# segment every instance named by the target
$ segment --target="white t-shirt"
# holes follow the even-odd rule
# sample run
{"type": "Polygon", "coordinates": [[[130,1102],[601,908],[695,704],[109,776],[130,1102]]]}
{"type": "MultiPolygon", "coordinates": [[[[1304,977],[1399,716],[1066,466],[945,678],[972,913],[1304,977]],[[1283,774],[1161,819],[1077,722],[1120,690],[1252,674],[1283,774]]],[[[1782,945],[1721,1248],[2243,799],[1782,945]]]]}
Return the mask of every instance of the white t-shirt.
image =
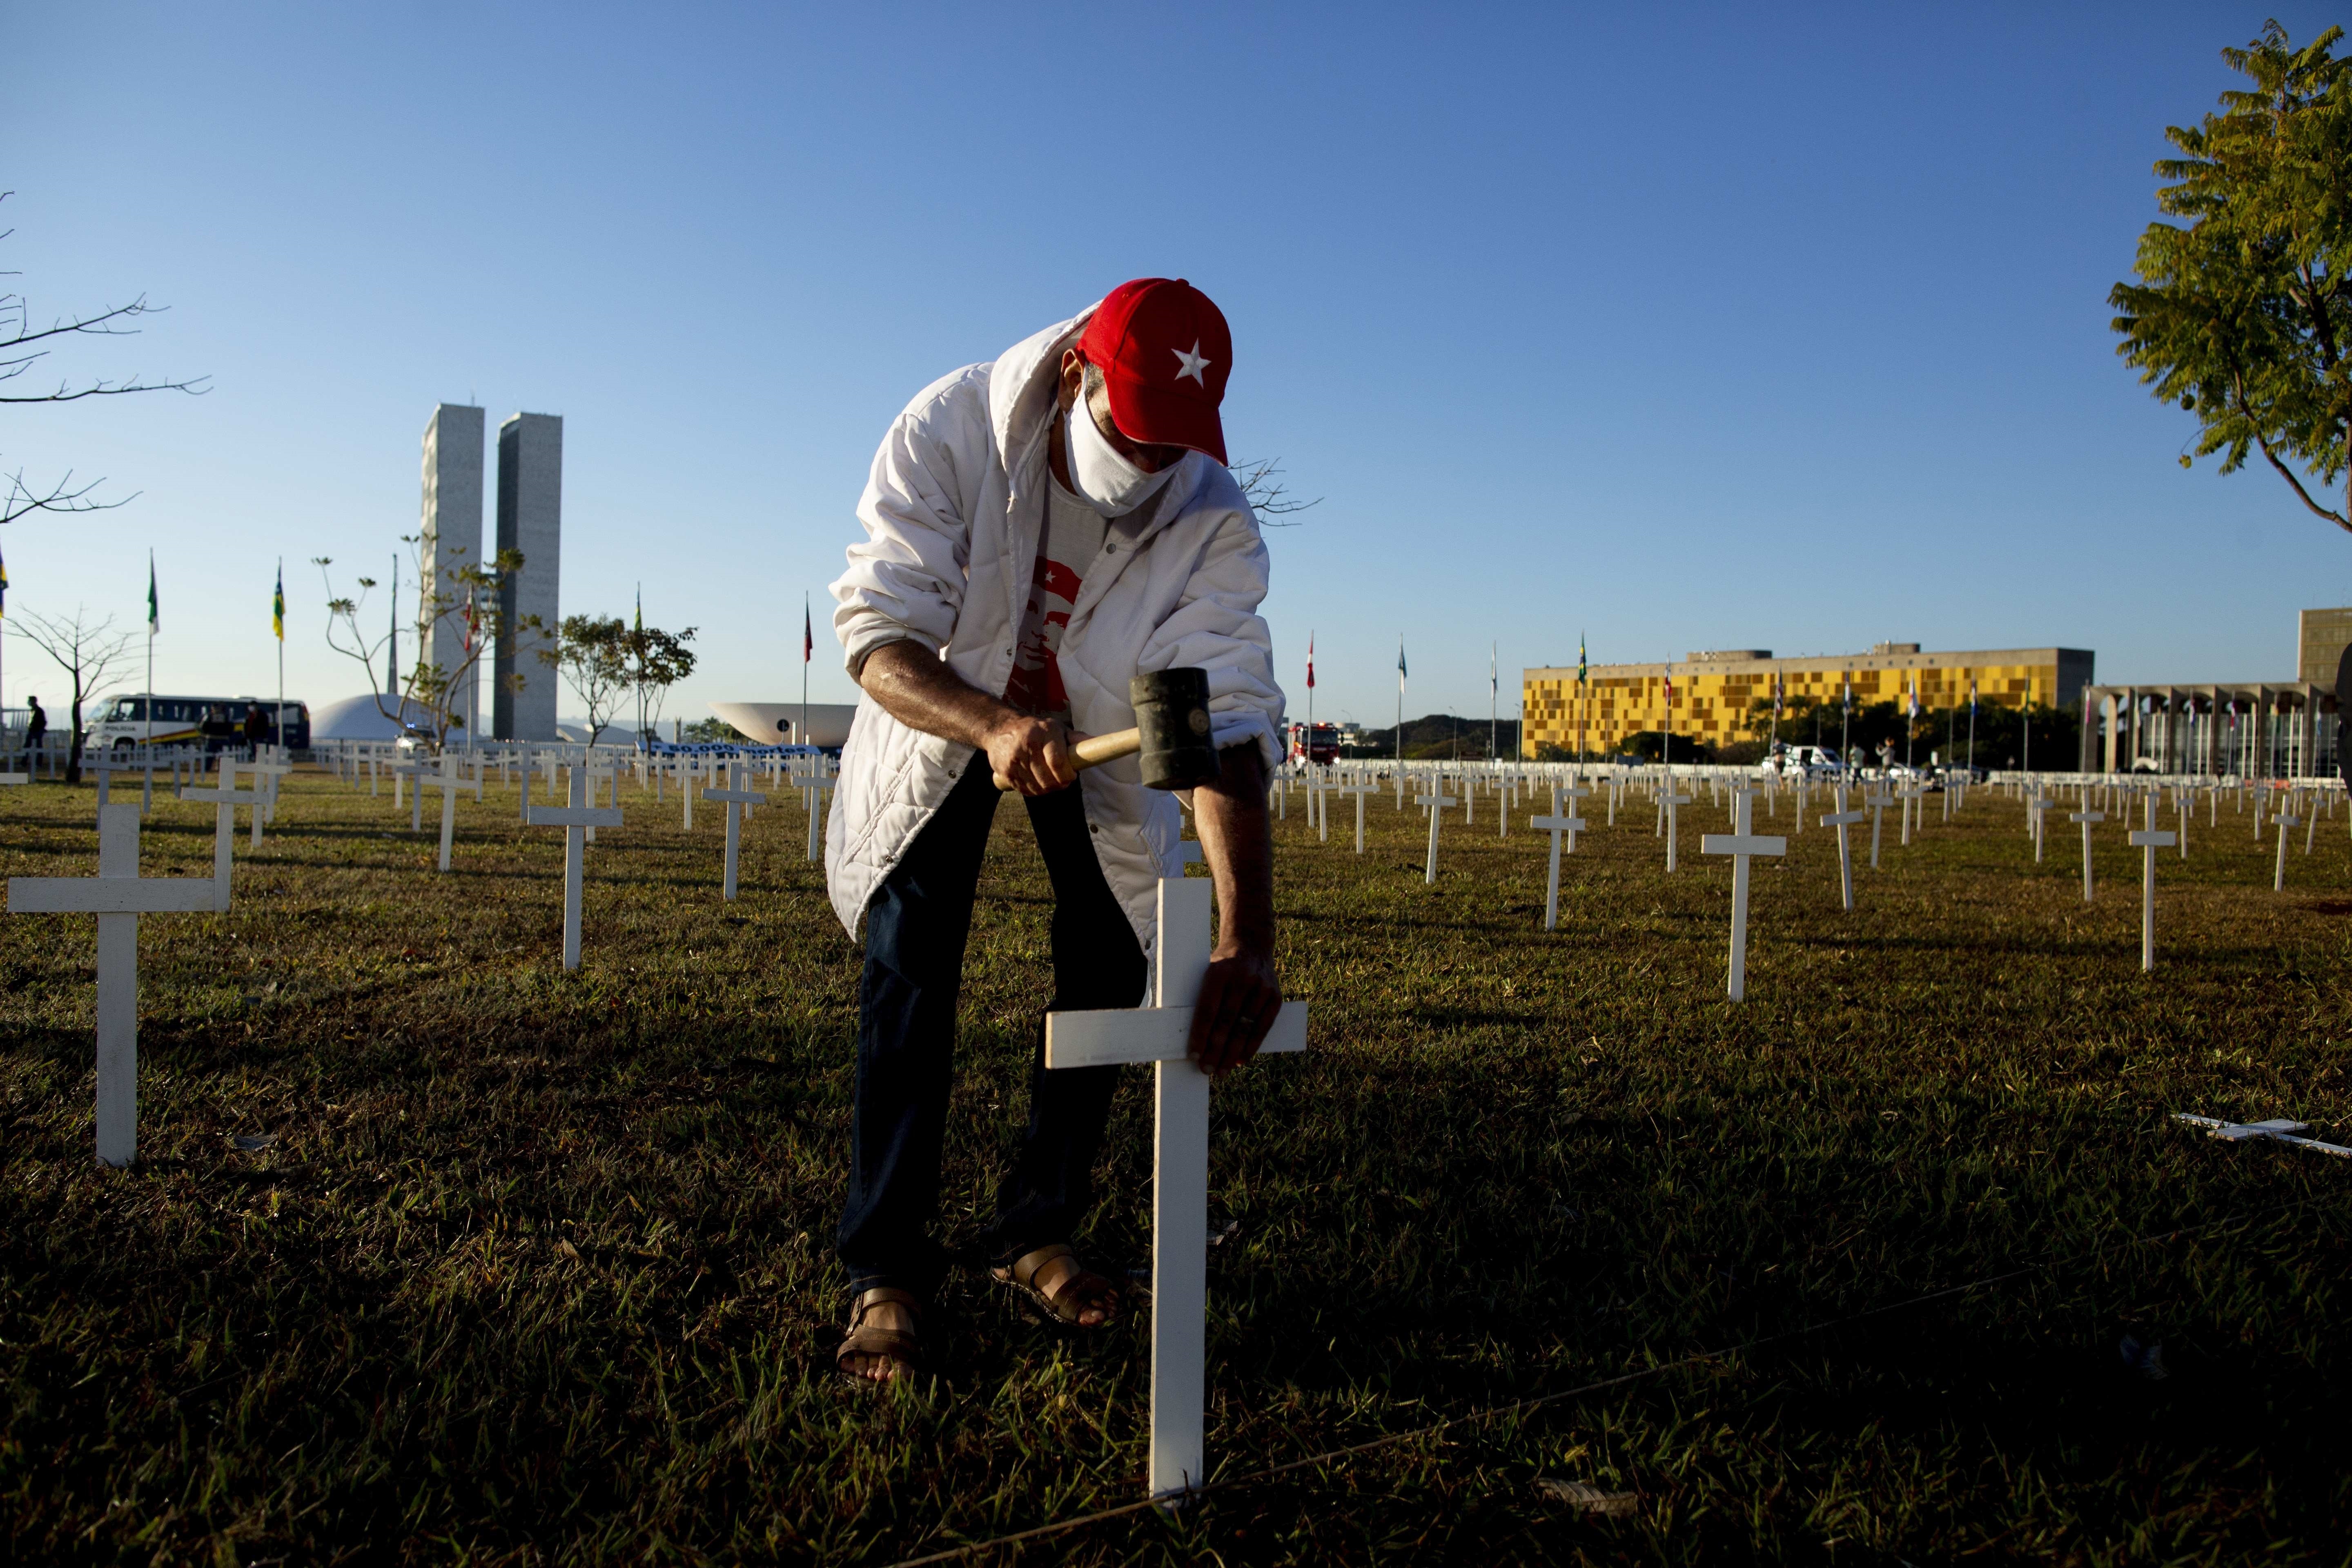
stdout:
{"type": "Polygon", "coordinates": [[[1099,554],[1109,531],[1109,520],[1078,499],[1049,473],[1045,516],[1037,558],[1005,696],[1007,704],[1031,716],[1068,718],[1069,703],[1058,666],[1058,651],[1082,583],[1099,554]]]}

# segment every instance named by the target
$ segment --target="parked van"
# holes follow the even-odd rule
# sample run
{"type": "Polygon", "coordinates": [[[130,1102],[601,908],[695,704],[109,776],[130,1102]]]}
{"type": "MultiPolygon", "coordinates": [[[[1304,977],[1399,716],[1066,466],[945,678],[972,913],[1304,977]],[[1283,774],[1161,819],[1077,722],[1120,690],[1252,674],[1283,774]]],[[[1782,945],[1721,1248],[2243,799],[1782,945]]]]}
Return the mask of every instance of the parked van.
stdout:
{"type": "Polygon", "coordinates": [[[1759,766],[1759,773],[1787,777],[1835,778],[1842,770],[1835,749],[1821,746],[1782,744],[1759,766]]]}
{"type": "MultiPolygon", "coordinates": [[[[278,709],[275,700],[226,696],[212,697],[136,694],[113,698],[94,720],[88,743],[91,750],[126,752],[141,744],[175,745],[202,743],[202,724],[209,709],[221,708],[235,731],[235,745],[244,745],[243,725],[248,707],[258,706],[268,718],[278,709]]],[[[284,705],[284,736],[282,742],[274,723],[268,740],[297,750],[310,745],[310,717],[306,704],[289,700],[284,705]]]]}

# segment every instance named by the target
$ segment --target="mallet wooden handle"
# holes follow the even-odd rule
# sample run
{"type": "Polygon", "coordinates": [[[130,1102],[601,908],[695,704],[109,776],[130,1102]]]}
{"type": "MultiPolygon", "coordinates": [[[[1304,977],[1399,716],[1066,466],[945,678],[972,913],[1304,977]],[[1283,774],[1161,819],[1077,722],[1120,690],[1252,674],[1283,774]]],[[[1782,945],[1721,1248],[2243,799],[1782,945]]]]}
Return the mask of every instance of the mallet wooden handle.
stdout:
{"type": "MultiPolygon", "coordinates": [[[[1088,737],[1071,746],[1074,768],[1082,770],[1136,753],[1141,749],[1141,736],[1139,728],[1131,729],[1088,737]]],[[[1017,787],[1003,773],[996,773],[993,780],[1000,791],[1012,792],[1017,787]]]]}

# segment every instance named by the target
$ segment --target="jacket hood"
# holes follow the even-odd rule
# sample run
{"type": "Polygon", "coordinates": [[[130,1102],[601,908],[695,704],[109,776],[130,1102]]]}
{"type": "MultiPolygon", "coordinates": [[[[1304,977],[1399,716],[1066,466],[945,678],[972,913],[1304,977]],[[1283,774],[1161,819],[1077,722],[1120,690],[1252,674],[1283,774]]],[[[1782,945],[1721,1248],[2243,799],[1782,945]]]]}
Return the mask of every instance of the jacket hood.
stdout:
{"type": "Polygon", "coordinates": [[[1062,352],[1076,344],[1099,301],[1070,319],[1049,327],[1013,345],[996,359],[990,370],[990,418],[998,449],[1008,473],[1014,472],[1030,445],[1044,438],[1054,407],[1062,352]]]}

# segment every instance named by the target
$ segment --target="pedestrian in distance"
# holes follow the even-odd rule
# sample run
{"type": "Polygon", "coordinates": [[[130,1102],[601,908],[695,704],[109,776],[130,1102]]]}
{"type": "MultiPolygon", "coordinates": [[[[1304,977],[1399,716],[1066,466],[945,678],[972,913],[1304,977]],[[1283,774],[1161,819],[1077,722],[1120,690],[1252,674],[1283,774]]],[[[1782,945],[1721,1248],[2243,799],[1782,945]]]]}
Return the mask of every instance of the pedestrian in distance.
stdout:
{"type": "Polygon", "coordinates": [[[249,703],[242,723],[248,761],[259,761],[259,749],[268,742],[270,727],[269,721],[257,702],[249,703]]]}
{"type": "Polygon", "coordinates": [[[47,716],[37,697],[27,696],[28,717],[25,731],[25,744],[28,758],[37,758],[43,748],[48,728],[47,716]]]}
{"type": "MultiPolygon", "coordinates": [[[[1023,797],[1054,889],[1052,1011],[1137,1007],[1146,997],[1160,879],[1182,876],[1178,801],[1146,786],[1133,757],[1077,773],[1073,738],[1131,727],[1130,678],[1178,666],[1205,668],[1220,778],[1192,792],[1197,834],[1216,886],[1221,927],[1195,1009],[1190,1055],[1212,1075],[1237,1068],[1256,1052],[1278,1011],[1266,796],[1284,707],[1260,606],[1269,560],[1251,505],[1228,470],[1219,410],[1233,355],[1226,321],[1206,296],[1180,279],[1124,283],[1094,307],[926,387],[896,419],[882,442],[856,511],[866,532],[832,590],[847,669],[862,689],[827,828],[826,877],[836,915],[864,943],[848,1189],[835,1245],[853,1292],[848,1331],[835,1354],[837,1371],[860,1384],[883,1384],[922,1368],[921,1315],[948,1259],[931,1234],[952,1079],[953,1024],[976,885],[1003,778],[1023,797]]],[[[1122,1294],[1075,1250],[1118,1072],[1116,1066],[1044,1070],[1040,1016],[1024,1131],[979,1247],[993,1276],[1058,1327],[1084,1332],[1117,1321],[1122,1294]]]]}

